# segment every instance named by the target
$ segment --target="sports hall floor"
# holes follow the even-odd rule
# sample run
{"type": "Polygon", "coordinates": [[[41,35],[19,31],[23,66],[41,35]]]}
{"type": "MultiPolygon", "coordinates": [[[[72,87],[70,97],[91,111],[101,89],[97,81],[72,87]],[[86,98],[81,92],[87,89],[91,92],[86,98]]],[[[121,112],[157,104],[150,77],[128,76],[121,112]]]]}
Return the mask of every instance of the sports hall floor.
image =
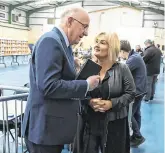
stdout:
{"type": "MultiPolygon", "coordinates": [[[[146,140],[142,145],[137,148],[135,148],[131,149],[131,153],[164,153],[164,85],[164,75],[162,72],[162,66],[161,68],[161,73],[158,80],[156,87],[156,92],[154,100],[150,101],[148,104],[144,102],[142,102],[142,106],[141,110],[142,116],[142,124],[141,131],[146,140]]],[[[15,66],[10,66],[10,62],[8,62],[7,64],[7,68],[4,68],[4,66],[0,64],[0,84],[7,85],[9,85],[22,86],[28,82],[29,72],[29,68],[28,64],[22,64],[21,62],[20,66],[14,65],[15,66]]],[[[65,148],[62,153],[68,153],[65,148]]],[[[0,140],[0,144],[3,141],[1,140],[0,140]]],[[[9,92],[5,94],[10,94],[9,92]]],[[[10,59],[6,60],[10,61],[10,59]]],[[[3,139],[2,138],[1,136],[0,139],[3,139]]]]}

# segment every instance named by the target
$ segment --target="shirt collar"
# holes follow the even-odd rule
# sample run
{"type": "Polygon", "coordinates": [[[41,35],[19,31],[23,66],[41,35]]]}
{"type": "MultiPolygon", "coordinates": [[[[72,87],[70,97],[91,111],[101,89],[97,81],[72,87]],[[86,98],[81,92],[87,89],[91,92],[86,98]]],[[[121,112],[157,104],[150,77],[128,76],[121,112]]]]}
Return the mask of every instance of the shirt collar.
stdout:
{"type": "Polygon", "coordinates": [[[67,36],[61,27],[56,27],[61,33],[64,39],[67,46],[68,48],[69,46],[69,41],[67,36]]]}

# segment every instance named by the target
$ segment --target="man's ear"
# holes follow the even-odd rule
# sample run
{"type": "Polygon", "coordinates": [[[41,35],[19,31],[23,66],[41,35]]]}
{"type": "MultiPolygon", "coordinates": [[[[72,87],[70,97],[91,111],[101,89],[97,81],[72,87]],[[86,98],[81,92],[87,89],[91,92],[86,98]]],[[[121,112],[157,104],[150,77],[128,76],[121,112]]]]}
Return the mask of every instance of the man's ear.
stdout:
{"type": "Polygon", "coordinates": [[[69,17],[67,23],[68,27],[70,27],[71,26],[73,22],[73,18],[71,17],[69,17]]]}

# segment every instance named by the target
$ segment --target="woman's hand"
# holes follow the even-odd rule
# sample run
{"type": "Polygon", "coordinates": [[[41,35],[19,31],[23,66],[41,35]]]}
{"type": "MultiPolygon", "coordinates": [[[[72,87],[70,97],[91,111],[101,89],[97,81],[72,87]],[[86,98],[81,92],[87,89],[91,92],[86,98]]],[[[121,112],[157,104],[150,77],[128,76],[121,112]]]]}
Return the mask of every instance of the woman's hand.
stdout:
{"type": "Polygon", "coordinates": [[[105,112],[110,109],[112,108],[112,102],[109,100],[103,100],[100,98],[94,98],[90,100],[90,105],[94,110],[96,112],[105,112]]]}
{"type": "Polygon", "coordinates": [[[90,106],[97,112],[100,107],[104,105],[104,104],[101,99],[102,98],[94,98],[90,100],[90,106]]]}

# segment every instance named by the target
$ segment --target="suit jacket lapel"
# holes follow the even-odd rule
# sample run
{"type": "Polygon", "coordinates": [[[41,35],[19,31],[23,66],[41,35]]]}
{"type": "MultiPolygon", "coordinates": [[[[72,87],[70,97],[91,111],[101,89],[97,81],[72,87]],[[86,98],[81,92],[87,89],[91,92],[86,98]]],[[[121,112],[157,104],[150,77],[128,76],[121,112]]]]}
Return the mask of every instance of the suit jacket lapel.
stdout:
{"type": "Polygon", "coordinates": [[[55,27],[54,29],[53,27],[53,31],[54,31],[59,34],[62,44],[63,45],[64,51],[68,60],[70,64],[74,69],[74,70],[76,74],[76,70],[74,64],[74,60],[73,62],[74,58],[70,56],[74,56],[69,53],[70,51],[66,44],[66,43],[63,36],[59,30],[55,27]]]}

